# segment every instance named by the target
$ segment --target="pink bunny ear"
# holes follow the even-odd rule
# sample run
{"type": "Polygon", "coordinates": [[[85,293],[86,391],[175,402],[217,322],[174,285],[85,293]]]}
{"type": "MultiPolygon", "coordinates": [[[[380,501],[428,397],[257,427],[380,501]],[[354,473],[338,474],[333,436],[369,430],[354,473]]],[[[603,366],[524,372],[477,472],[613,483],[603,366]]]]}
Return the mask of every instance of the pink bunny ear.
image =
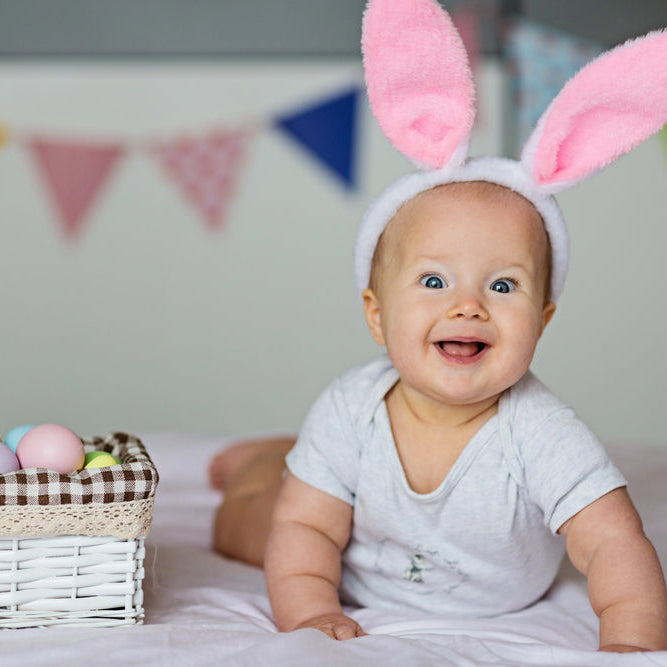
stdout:
{"type": "Polygon", "coordinates": [[[474,117],[474,90],[468,60],[464,46],[448,15],[435,0],[370,0],[364,16],[362,44],[367,87],[370,105],[384,133],[397,149],[417,163],[433,168],[440,168],[450,162],[459,163],[465,159],[474,117]]]}
{"type": "Polygon", "coordinates": [[[587,65],[568,82],[543,115],[524,148],[521,160],[538,185],[548,192],[556,192],[576,183],[605,166],[659,130],[667,121],[667,32],[657,31],[635,40],[630,41],[602,55],[587,65]]]}

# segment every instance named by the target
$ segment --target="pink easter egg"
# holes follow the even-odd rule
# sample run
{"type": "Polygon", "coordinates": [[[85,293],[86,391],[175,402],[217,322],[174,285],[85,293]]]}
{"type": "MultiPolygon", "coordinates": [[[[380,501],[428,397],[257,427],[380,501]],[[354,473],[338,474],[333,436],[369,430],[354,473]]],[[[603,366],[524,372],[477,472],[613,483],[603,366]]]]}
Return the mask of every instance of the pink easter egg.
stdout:
{"type": "Polygon", "coordinates": [[[81,469],[84,463],[85,454],[82,442],[76,434],[66,427],[55,424],[42,424],[33,428],[22,437],[17,447],[16,454],[22,468],[45,468],[62,473],[69,473],[81,469]]]}
{"type": "Polygon", "coordinates": [[[15,471],[20,469],[20,465],[16,456],[9,446],[2,442],[0,442],[0,474],[15,471]]]}

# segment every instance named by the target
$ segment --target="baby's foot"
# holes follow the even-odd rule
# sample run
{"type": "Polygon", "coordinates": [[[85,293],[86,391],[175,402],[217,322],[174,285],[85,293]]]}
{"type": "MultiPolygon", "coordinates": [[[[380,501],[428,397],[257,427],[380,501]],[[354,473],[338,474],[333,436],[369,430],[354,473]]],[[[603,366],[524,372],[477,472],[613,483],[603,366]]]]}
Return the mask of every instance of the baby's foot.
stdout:
{"type": "Polygon", "coordinates": [[[286,453],[294,443],[295,438],[267,438],[260,440],[247,440],[225,448],[215,455],[211,461],[208,469],[209,483],[212,488],[219,490],[225,490],[231,480],[235,478],[242,469],[254,459],[258,458],[268,450],[274,450],[278,448],[286,453]]]}

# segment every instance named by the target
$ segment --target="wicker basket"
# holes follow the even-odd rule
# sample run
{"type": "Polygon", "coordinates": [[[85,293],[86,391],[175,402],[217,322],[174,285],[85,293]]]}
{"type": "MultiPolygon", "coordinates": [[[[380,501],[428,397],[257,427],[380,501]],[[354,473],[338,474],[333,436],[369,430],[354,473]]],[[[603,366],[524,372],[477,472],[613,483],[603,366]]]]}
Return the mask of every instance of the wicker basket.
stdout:
{"type": "Polygon", "coordinates": [[[105,627],[143,622],[144,539],[150,529],[154,497],[158,479],[157,472],[142,443],[135,437],[122,433],[113,433],[104,438],[83,439],[85,451],[106,450],[121,460],[121,465],[63,475],[41,469],[31,469],[0,475],[0,624],[0,628],[17,628],[62,625],[80,625],[105,627]]]}

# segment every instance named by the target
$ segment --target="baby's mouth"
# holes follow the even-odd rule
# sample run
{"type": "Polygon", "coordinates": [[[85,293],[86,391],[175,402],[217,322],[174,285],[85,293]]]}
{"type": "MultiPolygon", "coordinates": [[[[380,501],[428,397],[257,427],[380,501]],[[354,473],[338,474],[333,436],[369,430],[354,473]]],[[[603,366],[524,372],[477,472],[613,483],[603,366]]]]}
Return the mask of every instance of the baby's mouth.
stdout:
{"type": "Polygon", "coordinates": [[[451,357],[463,359],[472,359],[480,354],[488,347],[487,344],[481,341],[462,341],[450,340],[448,341],[441,341],[437,343],[438,347],[447,355],[451,357]]]}

